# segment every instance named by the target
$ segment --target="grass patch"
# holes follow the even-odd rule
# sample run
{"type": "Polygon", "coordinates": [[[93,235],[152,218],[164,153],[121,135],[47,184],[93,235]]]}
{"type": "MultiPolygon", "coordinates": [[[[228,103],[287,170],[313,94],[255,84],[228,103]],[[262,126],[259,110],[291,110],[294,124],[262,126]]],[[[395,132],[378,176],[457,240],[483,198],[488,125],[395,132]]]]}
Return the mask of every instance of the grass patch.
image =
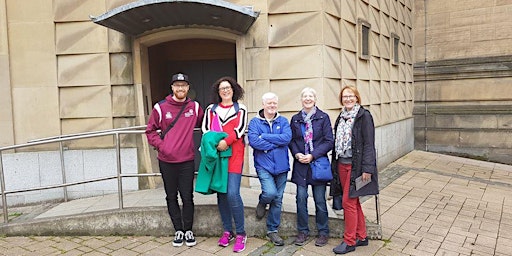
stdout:
{"type": "Polygon", "coordinates": [[[392,242],[391,241],[390,239],[382,239],[380,240],[384,242],[383,248],[384,247],[385,247],[392,242]]]}

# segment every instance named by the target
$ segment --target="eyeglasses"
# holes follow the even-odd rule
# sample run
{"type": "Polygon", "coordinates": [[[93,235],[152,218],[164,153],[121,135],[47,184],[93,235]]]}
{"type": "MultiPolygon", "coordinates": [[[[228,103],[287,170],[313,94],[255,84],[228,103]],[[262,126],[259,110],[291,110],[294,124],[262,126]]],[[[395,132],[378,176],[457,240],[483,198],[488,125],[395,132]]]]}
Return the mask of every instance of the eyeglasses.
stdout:
{"type": "Polygon", "coordinates": [[[172,84],[173,87],[178,88],[187,88],[190,86],[187,84],[172,84]]]}
{"type": "Polygon", "coordinates": [[[347,96],[342,96],[342,99],[345,100],[355,99],[357,97],[354,95],[345,95],[347,96]]]}
{"type": "Polygon", "coordinates": [[[218,90],[221,91],[230,91],[233,89],[230,87],[219,87],[218,90]]]}

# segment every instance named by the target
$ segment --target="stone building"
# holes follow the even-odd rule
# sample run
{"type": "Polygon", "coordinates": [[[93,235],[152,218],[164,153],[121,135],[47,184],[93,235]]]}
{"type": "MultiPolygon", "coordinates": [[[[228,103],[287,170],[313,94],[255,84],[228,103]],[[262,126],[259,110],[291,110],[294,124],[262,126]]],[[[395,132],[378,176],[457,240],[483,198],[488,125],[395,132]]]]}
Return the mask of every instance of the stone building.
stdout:
{"type": "Polygon", "coordinates": [[[416,149],[467,156],[490,161],[512,164],[512,1],[473,1],[414,1],[414,46],[415,54],[414,58],[415,102],[414,108],[415,138],[416,149]]]}
{"type": "MultiPolygon", "coordinates": [[[[192,83],[191,95],[204,105],[209,103],[208,89],[214,80],[225,75],[233,75],[246,90],[244,101],[252,115],[262,107],[260,97],[264,92],[273,91],[280,96],[280,111],[289,118],[300,109],[299,92],[307,86],[317,89],[319,107],[329,113],[333,121],[341,109],[337,97],[343,84],[356,85],[362,94],[363,104],[372,112],[375,122],[379,166],[384,166],[413,149],[414,145],[413,98],[414,94],[413,71],[413,0],[230,0],[190,0],[186,1],[166,0],[0,0],[0,139],[0,147],[53,136],[141,125],[145,125],[153,104],[169,93],[169,80],[172,73],[181,71],[189,74],[192,83]]],[[[143,136],[124,136],[122,148],[137,148],[137,172],[159,172],[151,166],[152,152],[143,136]]],[[[69,151],[106,150],[113,147],[113,139],[104,137],[66,142],[65,146],[69,151]]],[[[49,145],[20,149],[11,154],[33,154],[58,150],[58,145],[49,145]]],[[[249,152],[247,166],[251,166],[249,152]]]]}

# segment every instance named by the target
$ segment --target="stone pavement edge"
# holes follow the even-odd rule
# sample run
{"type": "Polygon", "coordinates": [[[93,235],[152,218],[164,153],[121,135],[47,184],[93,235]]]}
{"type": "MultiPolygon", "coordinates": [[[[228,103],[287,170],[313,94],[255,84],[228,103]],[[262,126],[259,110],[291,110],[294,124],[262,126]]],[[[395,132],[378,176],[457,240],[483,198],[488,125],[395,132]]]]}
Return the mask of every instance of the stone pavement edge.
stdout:
{"type": "MultiPolygon", "coordinates": [[[[388,166],[379,173],[381,187],[380,202],[382,233],[382,240],[371,240],[369,247],[359,247],[349,255],[493,255],[501,256],[511,255],[512,249],[512,166],[420,151],[413,151],[388,166]]],[[[34,236],[25,237],[16,236],[12,237],[0,237],[0,255],[198,255],[233,255],[232,246],[225,248],[217,246],[217,237],[197,237],[198,244],[191,248],[185,246],[177,248],[172,246],[172,236],[34,236]]],[[[275,247],[262,237],[249,237],[246,251],[235,255],[334,255],[331,249],[340,242],[341,238],[331,238],[327,246],[321,247],[314,246],[314,237],[303,247],[293,245],[294,236],[286,237],[286,246],[275,247]]],[[[361,198],[364,211],[368,220],[376,219],[374,199],[368,198],[361,198]]],[[[330,230],[338,235],[343,230],[330,230]]]]}

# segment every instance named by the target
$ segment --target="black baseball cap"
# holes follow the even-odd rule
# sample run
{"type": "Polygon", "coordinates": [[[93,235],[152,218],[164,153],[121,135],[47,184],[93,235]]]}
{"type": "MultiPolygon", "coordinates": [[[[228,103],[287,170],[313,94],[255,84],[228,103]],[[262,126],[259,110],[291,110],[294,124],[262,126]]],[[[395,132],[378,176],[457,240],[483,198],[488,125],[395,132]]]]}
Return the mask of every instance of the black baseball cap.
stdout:
{"type": "Polygon", "coordinates": [[[182,73],[177,73],[172,76],[171,84],[172,84],[177,81],[183,81],[188,83],[189,85],[190,83],[188,77],[188,76],[182,73]]]}

